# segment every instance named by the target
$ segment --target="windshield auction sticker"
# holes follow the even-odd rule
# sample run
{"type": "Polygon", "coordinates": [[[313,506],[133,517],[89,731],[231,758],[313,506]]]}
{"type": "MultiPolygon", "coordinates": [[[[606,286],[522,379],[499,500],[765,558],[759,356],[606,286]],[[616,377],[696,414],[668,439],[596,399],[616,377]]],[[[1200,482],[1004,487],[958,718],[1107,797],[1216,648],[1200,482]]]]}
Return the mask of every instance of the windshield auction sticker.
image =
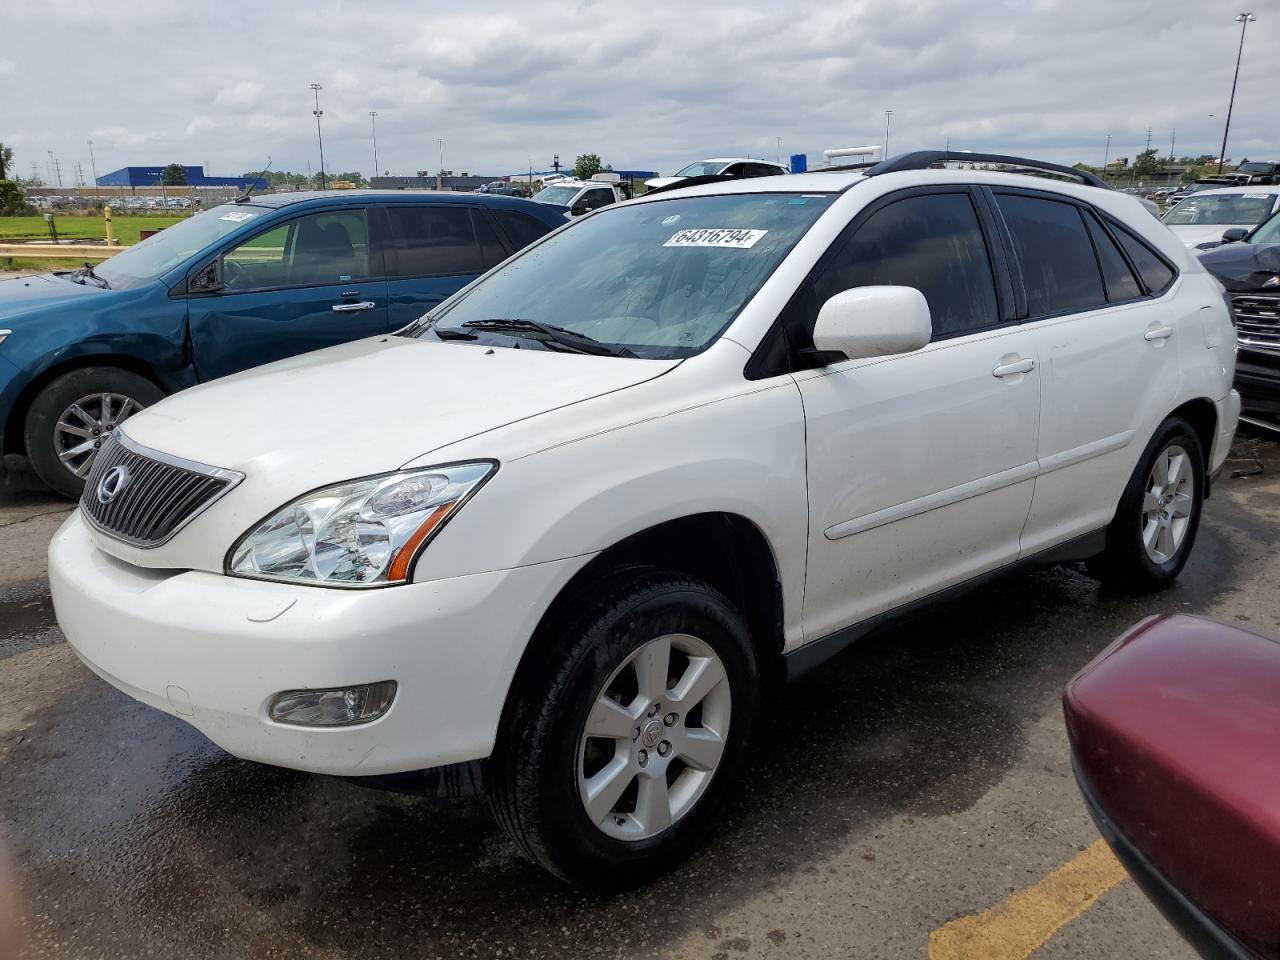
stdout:
{"type": "Polygon", "coordinates": [[[662,245],[666,247],[722,247],[748,249],[752,247],[767,234],[768,230],[728,228],[700,228],[682,230],[675,233],[662,245]]]}
{"type": "Polygon", "coordinates": [[[232,211],[218,218],[223,221],[240,222],[254,218],[256,214],[240,211],[232,211]]]}

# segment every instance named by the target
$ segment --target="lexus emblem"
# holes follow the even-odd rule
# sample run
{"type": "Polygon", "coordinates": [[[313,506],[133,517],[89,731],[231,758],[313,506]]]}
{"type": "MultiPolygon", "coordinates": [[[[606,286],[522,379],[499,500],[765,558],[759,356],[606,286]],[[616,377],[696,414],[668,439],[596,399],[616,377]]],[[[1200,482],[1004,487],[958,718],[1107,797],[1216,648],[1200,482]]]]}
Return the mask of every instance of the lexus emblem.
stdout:
{"type": "Polygon", "coordinates": [[[117,465],[108,470],[98,482],[96,493],[97,498],[101,504],[108,504],[125,490],[131,480],[128,468],[124,465],[117,465]]]}

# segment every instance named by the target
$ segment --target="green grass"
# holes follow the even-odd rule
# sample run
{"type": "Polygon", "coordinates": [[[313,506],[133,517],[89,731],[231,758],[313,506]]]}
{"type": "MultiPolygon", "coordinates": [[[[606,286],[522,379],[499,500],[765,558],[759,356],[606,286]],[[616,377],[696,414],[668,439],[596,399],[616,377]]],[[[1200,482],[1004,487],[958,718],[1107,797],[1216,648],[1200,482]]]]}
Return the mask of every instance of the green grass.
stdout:
{"type": "MultiPolygon", "coordinates": [[[[130,215],[114,214],[113,219],[114,235],[122,245],[131,245],[138,242],[140,230],[167,227],[186,219],[185,215],[160,214],[154,215],[130,215]]],[[[60,239],[105,239],[105,221],[99,216],[55,215],[55,225],[60,239]]],[[[0,241],[48,238],[48,229],[43,216],[0,217],[0,241]]]]}
{"type": "MultiPolygon", "coordinates": [[[[140,230],[165,228],[186,219],[186,215],[162,214],[126,214],[114,213],[113,218],[113,232],[118,242],[124,247],[138,243],[140,230]]],[[[106,236],[104,219],[100,216],[79,216],[55,214],[55,224],[60,240],[103,240],[106,236]]],[[[0,217],[0,242],[48,238],[47,225],[42,215],[22,217],[0,217]]],[[[0,258],[0,271],[44,272],[77,268],[83,265],[83,260],[72,258],[0,258]]]]}

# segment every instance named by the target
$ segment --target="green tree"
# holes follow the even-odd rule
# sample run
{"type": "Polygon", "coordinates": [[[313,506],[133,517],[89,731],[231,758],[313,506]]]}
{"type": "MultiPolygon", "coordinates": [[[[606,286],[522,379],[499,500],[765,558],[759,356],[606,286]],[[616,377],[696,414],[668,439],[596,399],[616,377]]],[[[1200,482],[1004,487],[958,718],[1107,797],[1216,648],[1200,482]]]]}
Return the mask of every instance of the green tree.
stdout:
{"type": "Polygon", "coordinates": [[[1140,178],[1152,176],[1158,172],[1160,164],[1156,148],[1149,148],[1139,153],[1133,163],[1133,168],[1134,175],[1140,178]]]}
{"type": "Polygon", "coordinates": [[[170,163],[164,168],[161,179],[162,183],[166,186],[181,186],[186,184],[186,176],[184,167],[178,163],[170,163]]]}
{"type": "Polygon", "coordinates": [[[577,156],[573,169],[574,176],[578,179],[585,180],[602,171],[603,164],[599,155],[592,153],[577,156]]]}
{"type": "Polygon", "coordinates": [[[15,216],[28,215],[34,212],[26,200],[25,195],[20,185],[13,181],[7,180],[0,180],[0,216],[15,216]]]}
{"type": "Polygon", "coordinates": [[[12,148],[0,143],[0,181],[5,180],[7,176],[12,169],[13,165],[14,154],[12,148]]]}

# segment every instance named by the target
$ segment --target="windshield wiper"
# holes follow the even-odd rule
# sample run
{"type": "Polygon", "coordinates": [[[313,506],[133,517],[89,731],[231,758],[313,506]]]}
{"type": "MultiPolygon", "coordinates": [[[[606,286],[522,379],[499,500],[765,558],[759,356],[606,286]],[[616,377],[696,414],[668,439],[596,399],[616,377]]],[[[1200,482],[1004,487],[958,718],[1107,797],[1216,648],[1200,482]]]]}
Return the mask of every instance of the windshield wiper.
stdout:
{"type": "Polygon", "coordinates": [[[86,262],[83,267],[75,271],[72,275],[73,279],[78,278],[80,283],[83,284],[85,279],[91,279],[95,281],[104,289],[110,289],[110,283],[104,278],[96,274],[91,264],[86,262]]]}
{"type": "Polygon", "coordinates": [[[491,318],[493,319],[468,321],[463,323],[462,327],[486,330],[505,331],[529,331],[543,334],[550,341],[580,353],[598,355],[632,358],[636,356],[631,350],[625,347],[608,345],[586,335],[537,321],[520,318],[491,318]]]}

